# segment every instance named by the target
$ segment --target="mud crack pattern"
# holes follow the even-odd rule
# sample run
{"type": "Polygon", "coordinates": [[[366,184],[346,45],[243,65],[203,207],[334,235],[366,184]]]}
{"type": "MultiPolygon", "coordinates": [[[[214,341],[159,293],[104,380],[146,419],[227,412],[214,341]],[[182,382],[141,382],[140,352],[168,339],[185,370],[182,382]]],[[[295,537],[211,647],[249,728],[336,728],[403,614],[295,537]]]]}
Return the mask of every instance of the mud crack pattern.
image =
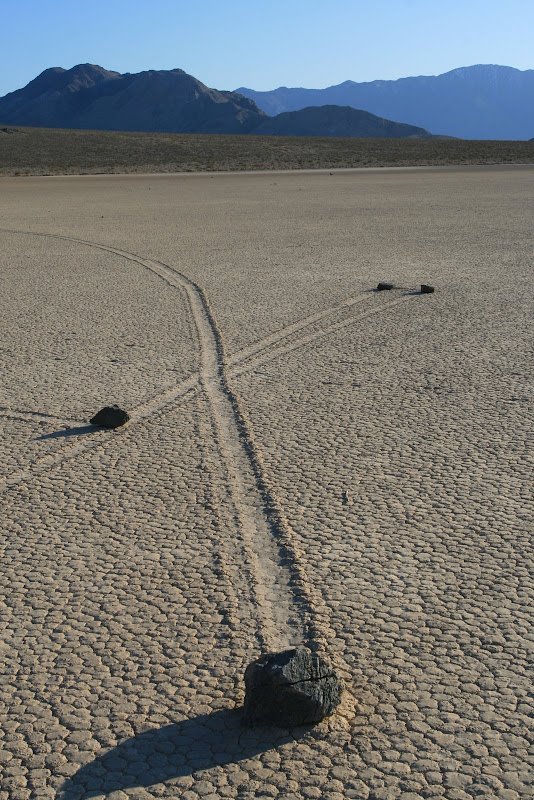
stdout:
{"type": "MultiPolygon", "coordinates": [[[[230,321],[248,311],[223,301],[216,272],[116,232],[115,244],[87,223],[82,240],[75,206],[56,227],[62,238],[38,235],[53,229],[46,217],[32,219],[32,231],[2,234],[4,388],[0,416],[5,452],[1,472],[2,534],[0,800],[43,798],[302,798],[443,798],[451,800],[480,797],[522,800],[531,790],[530,620],[532,615],[530,389],[526,379],[529,291],[527,237],[520,237],[519,179],[485,172],[472,183],[486,188],[475,201],[454,173],[445,174],[438,194],[426,195],[426,179],[418,180],[418,208],[436,228],[454,217],[461,248],[448,236],[438,273],[424,274],[439,290],[425,300],[402,290],[387,298],[364,290],[385,274],[375,263],[355,282],[338,258],[320,301],[307,307],[295,294],[293,314],[278,290],[263,279],[260,311],[281,308],[276,324],[250,314],[252,335],[230,321]],[[242,701],[242,672],[259,651],[302,639],[333,652],[358,701],[313,730],[242,729],[234,709],[242,701]],[[133,420],[120,432],[88,431],[85,421],[118,382],[133,420]],[[480,216],[465,227],[456,210],[466,197],[480,216]],[[478,282],[466,289],[462,273],[476,263],[478,282]]],[[[413,180],[384,176],[329,179],[323,201],[335,204],[339,238],[345,211],[359,202],[357,221],[373,208],[376,183],[403,206],[396,188],[413,180]]],[[[149,199],[167,225],[164,202],[196,211],[199,180],[169,179],[188,199],[153,188],[149,199]]],[[[307,269],[293,279],[313,281],[317,251],[303,244],[295,255],[307,269]]],[[[282,286],[287,237],[280,219],[279,267],[267,266],[282,286]]],[[[421,261],[397,275],[399,285],[417,284],[421,261]]],[[[129,200],[109,184],[110,199],[127,213],[129,200]]],[[[233,203],[230,179],[220,185],[225,207],[233,203]]],[[[93,190],[88,183],[82,206],[89,209],[93,190]]],[[[401,228],[390,229],[392,241],[403,237],[401,228]]],[[[213,180],[208,197],[219,197],[213,180]]]]}

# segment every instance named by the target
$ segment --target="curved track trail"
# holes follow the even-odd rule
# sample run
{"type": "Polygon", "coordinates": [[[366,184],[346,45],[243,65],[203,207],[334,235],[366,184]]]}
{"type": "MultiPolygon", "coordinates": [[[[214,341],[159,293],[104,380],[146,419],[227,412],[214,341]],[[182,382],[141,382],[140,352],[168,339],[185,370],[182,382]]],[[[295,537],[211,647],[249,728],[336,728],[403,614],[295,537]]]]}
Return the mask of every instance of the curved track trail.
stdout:
{"type": "MultiPolygon", "coordinates": [[[[368,295],[347,299],[340,304],[302,319],[227,357],[223,341],[206,296],[202,289],[185,275],[165,264],[110,246],[66,236],[19,231],[3,231],[9,233],[43,236],[77,243],[112,253],[144,267],[184,294],[193,320],[200,362],[199,372],[134,409],[135,421],[143,420],[202,391],[208,400],[212,421],[212,433],[224,467],[225,477],[235,514],[235,523],[240,533],[244,558],[254,578],[251,590],[256,608],[263,647],[268,650],[278,649],[304,641],[314,649],[323,649],[334,634],[330,629],[327,612],[320,596],[309,583],[292,532],[267,473],[250,424],[237,395],[228,382],[228,376],[242,374],[337,330],[406,301],[405,295],[294,338],[302,331],[326,320],[351,311],[353,307],[368,300],[368,295]]],[[[69,445],[59,453],[45,456],[17,474],[6,477],[0,484],[0,491],[94,447],[108,447],[114,439],[107,431],[97,432],[98,439],[69,445]]],[[[48,415],[14,412],[19,419],[44,418],[48,415]]]]}

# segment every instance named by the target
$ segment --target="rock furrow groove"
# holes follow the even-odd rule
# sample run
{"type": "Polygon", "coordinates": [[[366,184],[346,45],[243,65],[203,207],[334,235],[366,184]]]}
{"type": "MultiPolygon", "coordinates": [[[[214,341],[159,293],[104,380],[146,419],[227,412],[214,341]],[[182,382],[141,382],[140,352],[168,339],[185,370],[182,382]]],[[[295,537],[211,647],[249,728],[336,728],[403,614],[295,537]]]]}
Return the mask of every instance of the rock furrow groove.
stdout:
{"type": "MultiPolygon", "coordinates": [[[[321,336],[348,326],[357,320],[404,302],[405,296],[318,330],[273,351],[269,347],[330,315],[351,307],[366,298],[348,298],[336,307],[311,315],[242,350],[229,359],[226,355],[223,339],[204,291],[194,282],[174,268],[155,260],[146,259],[122,249],[81,239],[54,234],[38,233],[36,235],[70,241],[110,252],[140,265],[156,274],[169,285],[185,293],[196,330],[201,365],[199,372],[138,408],[137,418],[146,418],[175,400],[203,390],[209,402],[216,442],[222,458],[236,516],[248,556],[254,562],[256,603],[262,617],[264,646],[271,650],[305,642],[315,650],[326,650],[329,639],[336,637],[329,626],[329,615],[319,593],[308,581],[301,554],[288,521],[284,514],[273,483],[269,478],[248,417],[236,392],[229,383],[227,373],[237,375],[313,341],[321,336]],[[250,361],[241,370],[237,366],[241,360],[250,361]]],[[[59,463],[68,454],[63,453],[41,459],[40,468],[59,463]]],[[[35,463],[32,469],[11,477],[4,483],[6,487],[36,471],[35,463]]],[[[68,458],[89,448],[84,443],[69,448],[68,458]]],[[[8,231],[12,233],[34,233],[21,231],[8,231]]]]}

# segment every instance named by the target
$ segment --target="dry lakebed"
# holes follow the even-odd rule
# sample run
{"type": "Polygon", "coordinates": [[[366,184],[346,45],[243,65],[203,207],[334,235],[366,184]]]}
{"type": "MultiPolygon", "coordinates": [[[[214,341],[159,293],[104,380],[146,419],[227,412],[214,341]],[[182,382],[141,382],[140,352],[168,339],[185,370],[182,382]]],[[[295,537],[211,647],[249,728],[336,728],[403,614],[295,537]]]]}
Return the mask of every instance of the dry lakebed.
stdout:
{"type": "Polygon", "coordinates": [[[0,800],[148,799],[415,800],[421,798],[522,800],[533,795],[532,353],[534,165],[240,173],[0,178],[0,570],[0,800]],[[259,655],[304,643],[328,655],[346,687],[340,707],[320,724],[291,728],[243,724],[244,670],[259,655]],[[111,431],[88,424],[99,408],[114,402],[131,415],[128,424],[111,431]],[[390,291],[375,291],[379,281],[394,283],[390,291]],[[421,283],[435,286],[434,294],[420,294],[421,283]]]}

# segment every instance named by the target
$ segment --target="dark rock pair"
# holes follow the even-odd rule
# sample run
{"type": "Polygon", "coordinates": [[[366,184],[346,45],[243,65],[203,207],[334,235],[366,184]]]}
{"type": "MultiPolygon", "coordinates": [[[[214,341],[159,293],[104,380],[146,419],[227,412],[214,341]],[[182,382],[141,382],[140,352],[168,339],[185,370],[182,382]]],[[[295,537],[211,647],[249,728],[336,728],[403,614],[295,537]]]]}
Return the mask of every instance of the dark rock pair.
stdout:
{"type": "Polygon", "coordinates": [[[394,283],[380,282],[377,286],[377,291],[392,290],[394,287],[394,283]]]}
{"type": "MultiPolygon", "coordinates": [[[[393,283],[381,282],[377,286],[377,291],[391,290],[395,288],[393,283]]],[[[429,285],[422,284],[420,289],[420,293],[423,294],[430,293],[434,293],[434,287],[429,285]]]]}

